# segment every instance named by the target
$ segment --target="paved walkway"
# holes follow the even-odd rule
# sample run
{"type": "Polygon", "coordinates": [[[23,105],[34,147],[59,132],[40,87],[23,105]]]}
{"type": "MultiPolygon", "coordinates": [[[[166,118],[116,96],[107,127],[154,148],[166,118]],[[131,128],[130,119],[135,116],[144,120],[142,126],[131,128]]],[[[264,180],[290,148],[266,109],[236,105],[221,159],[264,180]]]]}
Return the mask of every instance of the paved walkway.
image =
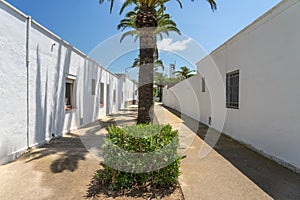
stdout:
{"type": "Polygon", "coordinates": [[[30,153],[24,155],[12,162],[5,165],[0,166],[0,200],[17,200],[26,199],[35,200],[78,200],[86,199],[87,191],[95,172],[101,168],[100,163],[101,159],[101,155],[98,150],[103,142],[107,132],[106,128],[111,124],[124,125],[131,125],[135,124],[136,113],[136,109],[130,109],[119,113],[113,116],[109,116],[56,140],[53,143],[45,145],[40,148],[33,149],[30,153]]]}
{"type": "Polygon", "coordinates": [[[300,199],[300,174],[295,173],[281,166],[223,135],[221,135],[216,145],[211,150],[209,143],[214,140],[204,142],[203,139],[209,131],[211,138],[220,136],[214,130],[209,129],[200,123],[171,109],[166,109],[161,106],[156,106],[157,119],[161,123],[170,123],[174,128],[178,129],[180,134],[181,150],[183,154],[187,155],[186,159],[182,160],[181,168],[182,174],[180,177],[180,184],[186,200],[211,199],[300,199]],[[212,151],[204,158],[200,159],[199,152],[203,147],[212,151]]]}
{"type": "MultiPolygon", "coordinates": [[[[186,200],[212,199],[300,199],[300,175],[292,172],[282,167],[224,136],[220,137],[213,150],[203,139],[208,130],[214,136],[213,131],[193,120],[175,111],[165,109],[161,106],[155,106],[156,121],[160,123],[169,123],[180,132],[180,152],[188,157],[182,160],[180,182],[186,200]],[[199,153],[203,144],[206,150],[211,150],[207,156],[200,160],[199,153]]],[[[94,172],[100,167],[99,162],[102,156],[98,149],[105,138],[106,128],[109,124],[126,125],[135,124],[136,109],[122,111],[116,115],[102,119],[88,126],[62,138],[57,140],[52,144],[36,149],[13,162],[0,167],[0,199],[83,199],[94,172]]]]}
{"type": "Polygon", "coordinates": [[[25,200],[68,199],[83,199],[88,185],[95,171],[99,169],[99,161],[93,158],[85,148],[77,135],[71,134],[56,140],[53,143],[34,150],[29,154],[24,155],[15,161],[6,165],[0,166],[0,200],[25,200]]]}

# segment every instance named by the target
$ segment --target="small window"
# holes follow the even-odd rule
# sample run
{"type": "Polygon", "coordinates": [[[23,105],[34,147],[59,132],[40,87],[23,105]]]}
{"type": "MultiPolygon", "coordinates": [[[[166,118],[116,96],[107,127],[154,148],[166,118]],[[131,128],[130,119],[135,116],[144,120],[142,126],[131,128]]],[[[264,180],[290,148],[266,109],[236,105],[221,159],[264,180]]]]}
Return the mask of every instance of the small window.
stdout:
{"type": "Polygon", "coordinates": [[[237,70],[226,74],[226,107],[228,108],[239,109],[239,70],[237,70]]]}
{"type": "Polygon", "coordinates": [[[206,85],[205,84],[205,79],[206,78],[202,77],[202,92],[205,92],[206,85]]]}
{"type": "Polygon", "coordinates": [[[92,87],[91,94],[94,95],[95,95],[96,91],[96,80],[94,79],[92,79],[92,87]]]}
{"type": "Polygon", "coordinates": [[[103,108],[104,106],[104,83],[101,82],[100,85],[100,107],[103,108]]]}
{"type": "Polygon", "coordinates": [[[114,88],[113,93],[113,103],[116,103],[116,90],[114,88]]]}
{"type": "Polygon", "coordinates": [[[65,110],[70,110],[74,108],[75,107],[74,104],[74,92],[73,94],[74,88],[74,80],[72,79],[68,79],[67,77],[65,87],[65,110]]]}

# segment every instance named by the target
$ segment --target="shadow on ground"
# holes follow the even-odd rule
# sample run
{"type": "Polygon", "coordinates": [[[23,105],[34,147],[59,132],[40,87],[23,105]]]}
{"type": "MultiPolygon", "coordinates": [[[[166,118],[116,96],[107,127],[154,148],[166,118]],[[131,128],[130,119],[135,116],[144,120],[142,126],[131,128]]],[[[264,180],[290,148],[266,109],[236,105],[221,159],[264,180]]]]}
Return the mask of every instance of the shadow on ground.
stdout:
{"type": "MultiPolygon", "coordinates": [[[[221,134],[217,143],[213,145],[208,141],[204,141],[207,143],[216,151],[230,162],[245,175],[273,198],[276,199],[300,199],[300,175],[284,167],[252,150],[232,139],[223,134],[221,134]]],[[[195,129],[195,124],[198,124],[196,132],[199,137],[204,140],[207,133],[208,127],[185,115],[171,108],[165,107],[168,110],[183,120],[185,125],[193,130],[195,129]]]]}
{"type": "MultiPolygon", "coordinates": [[[[102,184],[100,180],[95,176],[91,181],[88,188],[85,198],[89,199],[90,198],[94,198],[96,197],[100,199],[112,198],[115,199],[168,199],[172,199],[176,196],[177,200],[183,199],[179,185],[171,188],[152,188],[148,186],[137,186],[133,188],[121,190],[122,191],[115,191],[109,190],[109,185],[107,184],[102,184]]],[[[104,171],[102,168],[95,173],[100,173],[104,171]]]]}
{"type": "Polygon", "coordinates": [[[80,140],[78,135],[70,133],[67,137],[63,137],[55,139],[52,144],[46,144],[41,147],[36,149],[29,153],[24,155],[21,159],[26,159],[25,164],[45,157],[51,155],[56,154],[58,158],[50,164],[50,168],[53,173],[60,173],[65,170],[73,172],[78,168],[78,162],[81,160],[85,160],[85,155],[89,152],[85,148],[80,140]]]}
{"type": "Polygon", "coordinates": [[[25,159],[25,164],[36,160],[41,159],[50,155],[54,155],[58,158],[51,163],[50,168],[53,173],[60,173],[66,170],[67,171],[74,172],[78,167],[78,162],[81,160],[85,160],[86,154],[90,153],[85,145],[83,144],[82,140],[85,136],[90,138],[93,136],[95,137],[91,138],[95,141],[96,145],[104,143],[105,137],[104,135],[97,135],[96,133],[100,131],[103,127],[107,127],[113,124],[115,124],[113,120],[109,120],[105,121],[99,119],[97,125],[93,124],[93,125],[90,124],[82,128],[88,129],[85,131],[85,135],[81,135],[70,133],[63,137],[58,138],[54,140],[51,144],[46,144],[40,147],[27,154],[23,155],[20,159],[25,159]]]}

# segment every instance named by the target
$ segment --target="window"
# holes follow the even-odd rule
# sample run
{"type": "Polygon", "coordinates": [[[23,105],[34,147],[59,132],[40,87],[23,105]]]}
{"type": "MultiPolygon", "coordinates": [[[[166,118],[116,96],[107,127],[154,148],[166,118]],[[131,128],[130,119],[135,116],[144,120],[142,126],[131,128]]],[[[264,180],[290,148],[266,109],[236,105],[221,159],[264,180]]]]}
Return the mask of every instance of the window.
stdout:
{"type": "Polygon", "coordinates": [[[231,108],[238,109],[239,107],[239,70],[237,70],[226,74],[226,106],[227,108],[231,108]]]}
{"type": "Polygon", "coordinates": [[[96,91],[95,93],[96,89],[96,80],[94,79],[92,79],[92,87],[91,94],[94,95],[95,95],[96,91]]]}
{"type": "Polygon", "coordinates": [[[74,96],[73,92],[74,88],[74,80],[72,79],[67,78],[66,80],[65,87],[65,110],[70,110],[74,108],[74,96]]]}
{"type": "Polygon", "coordinates": [[[202,77],[202,92],[205,92],[205,87],[206,87],[205,83],[205,79],[206,78],[202,77]]]}
{"type": "Polygon", "coordinates": [[[104,83],[101,82],[100,85],[100,107],[103,108],[104,106],[104,83]]]}
{"type": "Polygon", "coordinates": [[[113,103],[116,103],[116,90],[114,88],[113,93],[113,103]]]}

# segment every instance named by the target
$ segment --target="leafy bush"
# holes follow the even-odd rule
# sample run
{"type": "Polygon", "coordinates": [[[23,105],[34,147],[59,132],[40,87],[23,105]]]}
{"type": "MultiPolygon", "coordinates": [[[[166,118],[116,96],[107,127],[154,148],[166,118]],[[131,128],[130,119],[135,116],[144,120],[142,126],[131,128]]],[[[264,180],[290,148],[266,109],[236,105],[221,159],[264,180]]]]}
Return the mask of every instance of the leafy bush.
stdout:
{"type": "Polygon", "coordinates": [[[149,184],[155,187],[170,187],[177,184],[178,177],[180,174],[179,170],[180,160],[181,159],[177,151],[179,146],[178,131],[172,131],[172,127],[169,125],[163,125],[143,124],[141,125],[129,126],[121,128],[115,126],[111,126],[108,131],[108,137],[103,146],[102,145],[104,160],[104,170],[97,174],[99,180],[104,184],[109,184],[109,188],[112,190],[129,188],[136,185],[142,185],[149,184]]]}

